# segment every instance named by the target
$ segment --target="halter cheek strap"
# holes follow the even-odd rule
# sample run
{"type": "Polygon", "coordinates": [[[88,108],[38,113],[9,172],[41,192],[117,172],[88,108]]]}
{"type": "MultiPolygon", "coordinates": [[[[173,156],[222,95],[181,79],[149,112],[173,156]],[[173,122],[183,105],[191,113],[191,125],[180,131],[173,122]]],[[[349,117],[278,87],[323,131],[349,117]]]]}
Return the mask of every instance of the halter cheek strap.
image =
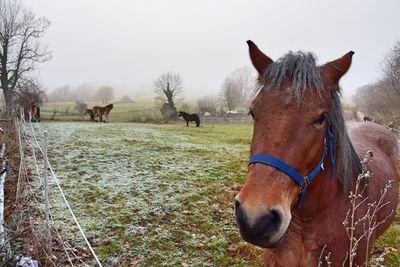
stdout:
{"type": "Polygon", "coordinates": [[[311,171],[307,176],[303,176],[295,169],[286,163],[279,159],[271,155],[263,154],[259,154],[251,155],[249,162],[249,164],[259,163],[271,166],[283,172],[289,176],[300,188],[300,195],[296,206],[299,206],[305,194],[306,190],[308,186],[314,178],[320,171],[323,166],[324,159],[327,153],[327,148],[326,139],[328,139],[329,147],[329,152],[331,167],[331,176],[333,175],[335,164],[333,151],[333,147],[334,141],[332,132],[329,124],[328,123],[326,136],[324,140],[324,148],[323,153],[321,159],[315,167],[311,171]]]}

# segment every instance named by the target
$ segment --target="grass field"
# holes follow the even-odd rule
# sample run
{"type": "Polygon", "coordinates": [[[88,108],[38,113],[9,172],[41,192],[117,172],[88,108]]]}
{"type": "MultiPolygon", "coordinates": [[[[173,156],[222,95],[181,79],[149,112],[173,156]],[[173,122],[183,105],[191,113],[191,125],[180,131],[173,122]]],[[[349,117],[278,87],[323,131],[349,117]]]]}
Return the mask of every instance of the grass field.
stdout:
{"type": "MultiPolygon", "coordinates": [[[[105,266],[114,266],[120,264],[124,266],[140,258],[139,266],[217,266],[259,266],[259,250],[244,243],[239,236],[233,217],[233,199],[245,174],[251,131],[251,125],[209,125],[199,128],[180,125],[159,125],[124,123],[86,123],[52,122],[36,125],[38,133],[46,129],[49,133],[51,163],[59,177],[73,208],[105,266]]],[[[52,211],[59,227],[66,229],[64,233],[75,243],[82,242],[76,229],[71,227],[72,221],[54,188],[50,197],[52,211]]]]}
{"type": "MultiPolygon", "coordinates": [[[[247,168],[247,161],[252,129],[251,124],[231,125],[206,125],[199,128],[180,125],[158,125],[129,123],[44,122],[35,125],[37,132],[49,131],[49,149],[50,161],[57,174],[78,218],[105,266],[129,266],[137,261],[138,266],[261,266],[260,250],[243,242],[239,235],[233,216],[233,199],[243,181],[247,168]]],[[[82,241],[53,185],[50,197],[52,214],[56,219],[57,227],[63,228],[66,236],[75,243],[82,245],[82,241]]],[[[397,213],[396,222],[377,243],[377,248],[392,247],[400,251],[400,218],[397,213]]],[[[400,266],[399,252],[393,251],[386,256],[383,264],[387,266],[400,266]]]]}

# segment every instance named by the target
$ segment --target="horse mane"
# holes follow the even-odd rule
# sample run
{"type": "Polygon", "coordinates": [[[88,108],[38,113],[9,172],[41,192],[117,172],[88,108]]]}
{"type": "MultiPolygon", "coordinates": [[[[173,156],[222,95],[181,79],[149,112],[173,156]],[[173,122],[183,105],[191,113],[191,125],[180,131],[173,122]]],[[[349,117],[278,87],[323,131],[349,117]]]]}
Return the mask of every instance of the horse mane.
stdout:
{"type": "MultiPolygon", "coordinates": [[[[297,52],[290,52],[278,60],[270,64],[263,75],[260,76],[256,90],[257,93],[261,90],[276,91],[280,89],[284,82],[290,79],[291,83],[291,93],[299,104],[304,104],[304,93],[311,90],[322,98],[322,94],[326,94],[323,80],[319,68],[316,64],[316,55],[299,51],[297,52]]],[[[332,102],[329,111],[329,119],[334,137],[334,155],[336,164],[335,173],[342,185],[345,192],[349,190],[354,173],[361,173],[361,160],[352,143],[348,134],[341,104],[339,87],[330,93],[332,102]]]]}

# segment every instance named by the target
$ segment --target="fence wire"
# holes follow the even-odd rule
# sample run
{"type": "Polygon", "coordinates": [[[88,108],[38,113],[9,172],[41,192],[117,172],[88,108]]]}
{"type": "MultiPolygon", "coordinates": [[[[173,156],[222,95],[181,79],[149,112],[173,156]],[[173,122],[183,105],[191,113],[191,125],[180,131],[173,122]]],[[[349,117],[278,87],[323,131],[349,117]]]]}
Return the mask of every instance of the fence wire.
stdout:
{"type": "MultiPolygon", "coordinates": [[[[21,161],[21,165],[25,160],[22,147],[23,145],[23,139],[30,147],[32,152],[32,156],[36,173],[39,178],[41,177],[37,162],[37,159],[35,151],[35,147],[37,148],[44,160],[46,160],[49,169],[52,177],[63,200],[78,229],[98,266],[103,267],[97,256],[86,236],[71,207],[60,184],[59,180],[56,175],[48,159],[49,158],[44,158],[44,153],[42,148],[40,145],[31,121],[27,122],[25,120],[22,111],[21,113],[21,119],[17,121],[16,125],[18,129],[19,137],[20,144],[22,152],[20,150],[21,161]],[[30,132],[31,136],[29,141],[27,136],[28,136],[25,132],[24,125],[29,127],[30,132]]],[[[72,249],[63,241],[61,236],[57,230],[52,230],[56,232],[57,236],[61,242],[63,248],[66,253],[69,263],[74,266],[70,257],[67,251],[70,251],[74,255],[75,259],[77,259],[86,266],[89,266],[80,259],[72,249]],[[63,246],[66,245],[67,247],[63,246]]],[[[53,222],[53,219],[50,212],[50,217],[53,222]]],[[[22,167],[20,166],[20,172],[22,167]]]]}

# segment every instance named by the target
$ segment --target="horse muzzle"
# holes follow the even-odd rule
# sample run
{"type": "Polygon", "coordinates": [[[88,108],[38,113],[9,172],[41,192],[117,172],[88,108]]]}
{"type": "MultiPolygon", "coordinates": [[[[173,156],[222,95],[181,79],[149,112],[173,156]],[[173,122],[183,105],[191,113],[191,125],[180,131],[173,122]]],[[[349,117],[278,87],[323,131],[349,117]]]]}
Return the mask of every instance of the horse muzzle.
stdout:
{"type": "Polygon", "coordinates": [[[283,217],[282,212],[277,209],[272,209],[263,213],[264,214],[260,214],[255,218],[250,218],[245,209],[237,199],[235,202],[235,213],[236,219],[242,238],[246,241],[254,245],[264,248],[275,248],[279,245],[284,233],[286,230],[283,223],[283,217]]]}

